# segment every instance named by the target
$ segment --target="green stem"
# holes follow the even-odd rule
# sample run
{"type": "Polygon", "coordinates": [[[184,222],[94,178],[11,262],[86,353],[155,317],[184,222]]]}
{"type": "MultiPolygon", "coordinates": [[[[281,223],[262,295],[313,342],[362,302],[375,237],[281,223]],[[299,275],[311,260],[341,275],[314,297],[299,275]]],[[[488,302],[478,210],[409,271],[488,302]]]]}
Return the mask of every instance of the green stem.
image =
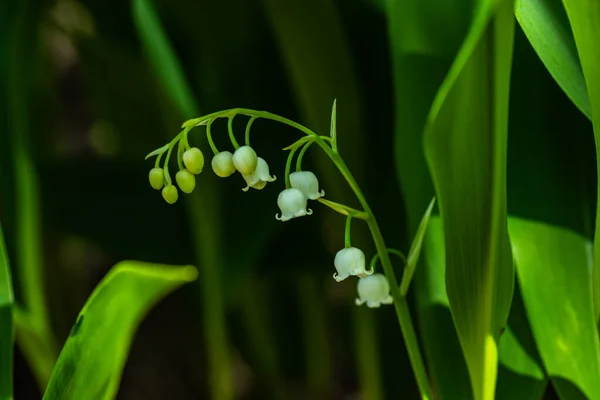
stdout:
{"type": "Polygon", "coordinates": [[[289,178],[293,156],[297,149],[295,148],[291,150],[290,151],[286,162],[285,173],[285,179],[286,189],[287,189],[291,188],[290,177],[289,178]]]}
{"type": "MultiPolygon", "coordinates": [[[[398,250],[391,248],[389,248],[385,250],[389,253],[397,255],[403,262],[405,266],[406,264],[406,258],[404,254],[398,250]]],[[[371,260],[370,264],[369,264],[371,269],[374,269],[378,260],[379,260],[379,253],[376,253],[371,260]]]]}
{"type": "Polygon", "coordinates": [[[211,130],[211,126],[214,120],[211,120],[207,123],[206,128],[206,134],[209,145],[214,155],[217,155],[219,152],[212,138],[211,130]]]}
{"type": "MultiPolygon", "coordinates": [[[[312,136],[336,166],[354,192],[364,211],[369,216],[366,220],[380,258],[384,272],[390,284],[396,312],[412,367],[422,398],[429,400],[433,398],[422,356],[406,299],[402,296],[384,240],[377,222],[360,188],[345,163],[336,150],[332,149],[319,135],[302,125],[286,118],[267,112],[241,108],[237,108],[218,112],[193,120],[188,121],[183,125],[192,124],[201,124],[212,117],[231,116],[242,114],[276,121],[297,129],[307,135],[312,136]]],[[[288,178],[288,166],[286,166],[286,185],[288,178]]]]}
{"type": "Polygon", "coordinates": [[[345,248],[349,248],[352,247],[351,244],[351,224],[352,216],[348,214],[345,227],[345,248]]]}
{"type": "Polygon", "coordinates": [[[310,146],[314,141],[310,140],[303,146],[301,151],[298,156],[296,163],[296,172],[300,172],[302,170],[301,166],[304,155],[310,146]]]}
{"type": "Polygon", "coordinates": [[[179,170],[183,170],[184,168],[182,159],[184,151],[184,144],[185,136],[184,134],[184,139],[180,140],[178,146],[178,150],[177,159],[179,170]]]}
{"type": "Polygon", "coordinates": [[[250,146],[250,130],[253,123],[257,118],[258,117],[251,117],[247,124],[245,132],[245,144],[248,146],[250,146]]]}
{"type": "Polygon", "coordinates": [[[232,144],[234,148],[234,149],[238,149],[240,147],[236,139],[235,138],[233,130],[233,120],[234,116],[229,116],[228,121],[228,133],[232,144]]]}

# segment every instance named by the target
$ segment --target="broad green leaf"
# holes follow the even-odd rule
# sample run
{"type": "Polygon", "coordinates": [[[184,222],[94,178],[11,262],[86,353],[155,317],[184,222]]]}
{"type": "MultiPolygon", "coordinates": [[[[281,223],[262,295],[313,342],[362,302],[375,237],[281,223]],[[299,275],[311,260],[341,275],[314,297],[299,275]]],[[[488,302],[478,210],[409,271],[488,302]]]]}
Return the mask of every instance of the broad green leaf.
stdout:
{"type": "Polygon", "coordinates": [[[402,295],[406,296],[412,278],[418,263],[424,239],[431,213],[435,204],[435,197],[431,201],[422,218],[409,250],[403,275],[400,290],[402,295]]]}
{"type": "Polygon", "coordinates": [[[538,222],[515,218],[510,218],[509,228],[518,279],[527,315],[545,369],[563,399],[574,398],[566,394],[567,387],[558,378],[565,379],[575,385],[590,399],[600,398],[600,346],[594,316],[591,278],[591,245],[586,239],[569,230],[538,222]]]}
{"type": "MultiPolygon", "coordinates": [[[[422,137],[427,115],[439,87],[447,73],[466,33],[470,22],[470,1],[442,2],[434,1],[403,1],[395,0],[387,2],[387,21],[393,66],[395,131],[394,138],[394,152],[396,166],[408,219],[408,236],[412,235],[418,229],[424,209],[435,194],[423,152],[422,137]],[[423,13],[416,20],[420,22],[420,27],[415,23],[415,12],[423,13]],[[426,42],[409,38],[426,38],[426,42]],[[444,23],[436,23],[441,19],[444,23]]],[[[441,400],[462,400],[472,397],[468,374],[448,305],[444,278],[443,235],[439,218],[435,217],[429,224],[420,264],[415,273],[413,288],[417,307],[420,335],[433,387],[441,400]],[[438,332],[447,332],[441,338],[438,332]]]]}
{"type": "Polygon", "coordinates": [[[435,185],[444,227],[446,254],[446,285],[451,310],[468,367],[475,400],[492,399],[495,391],[497,355],[495,342],[507,320],[512,297],[514,276],[506,223],[506,145],[508,125],[508,99],[514,27],[511,1],[484,1],[480,5],[471,29],[432,106],[424,136],[425,153],[435,185]]]}
{"type": "Polygon", "coordinates": [[[560,0],[515,0],[515,15],[522,29],[538,55],[554,79],[580,111],[589,118],[591,118],[590,106],[584,78],[570,25],[564,8],[560,0]]]}
{"type": "Polygon", "coordinates": [[[13,398],[12,387],[12,376],[13,354],[14,337],[13,318],[13,307],[14,299],[13,295],[10,268],[1,225],[0,226],[0,400],[8,400],[13,398]]]}
{"type": "MultiPolygon", "coordinates": [[[[600,2],[596,0],[563,0],[564,5],[571,25],[584,76],[587,89],[596,144],[598,177],[600,174],[600,137],[600,50],[599,46],[600,40],[600,31],[599,27],[600,15],[600,2]]],[[[594,262],[592,278],[593,285],[595,318],[597,322],[600,316],[600,201],[597,201],[594,252],[594,262]]],[[[598,194],[600,199],[600,185],[598,185],[598,194]]]]}
{"type": "Polygon", "coordinates": [[[133,261],[125,261],[115,265],[98,285],[82,309],[60,354],[44,396],[46,400],[57,399],[65,400],[94,399],[113,399],[117,393],[121,376],[136,329],[150,309],[165,296],[180,286],[196,279],[198,273],[196,269],[190,266],[178,267],[133,261]]]}

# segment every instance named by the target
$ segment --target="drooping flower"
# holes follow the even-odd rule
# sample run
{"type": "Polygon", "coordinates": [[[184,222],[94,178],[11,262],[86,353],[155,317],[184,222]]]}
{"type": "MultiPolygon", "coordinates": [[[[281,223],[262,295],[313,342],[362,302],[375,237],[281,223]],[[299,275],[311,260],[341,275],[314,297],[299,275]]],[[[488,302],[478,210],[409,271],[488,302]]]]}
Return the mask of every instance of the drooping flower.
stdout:
{"type": "Polygon", "coordinates": [[[213,157],[211,162],[212,168],[216,175],[223,178],[227,177],[233,174],[236,170],[236,169],[233,163],[233,156],[231,152],[227,151],[224,151],[219,153],[213,157]]]}
{"type": "Polygon", "coordinates": [[[242,146],[235,150],[233,157],[233,163],[236,169],[241,173],[245,175],[252,175],[257,167],[258,159],[255,151],[249,146],[242,146]]]}
{"type": "Polygon", "coordinates": [[[334,261],[334,265],[337,271],[333,276],[336,281],[339,282],[350,276],[357,276],[362,277],[373,274],[373,270],[366,270],[366,262],[364,253],[359,249],[355,247],[348,247],[350,248],[345,248],[337,252],[334,261]]]}
{"type": "Polygon", "coordinates": [[[264,188],[267,182],[272,182],[276,180],[276,176],[271,176],[270,174],[268,165],[264,159],[260,157],[258,157],[257,165],[254,173],[250,175],[242,175],[247,184],[247,186],[241,190],[248,191],[250,187],[260,190],[264,188]]]}
{"type": "Polygon", "coordinates": [[[291,188],[290,189],[286,189],[281,192],[278,197],[277,203],[281,211],[281,218],[278,213],[276,216],[276,220],[286,221],[293,218],[312,214],[312,210],[306,208],[307,206],[307,199],[299,189],[291,188]]]}
{"type": "Polygon", "coordinates": [[[164,183],[164,173],[162,168],[154,168],[150,170],[149,175],[149,182],[153,189],[158,190],[159,190],[163,187],[164,183]]]}
{"type": "Polygon", "coordinates": [[[319,185],[318,180],[314,173],[307,171],[301,171],[290,174],[290,183],[292,187],[301,190],[307,199],[315,200],[325,195],[325,193],[322,189],[319,193],[319,185]]]}
{"type": "Polygon", "coordinates": [[[178,171],[175,177],[178,185],[182,192],[189,194],[194,190],[195,186],[195,177],[191,172],[186,169],[181,169],[183,170],[178,171]]]}
{"type": "Polygon", "coordinates": [[[204,165],[204,157],[202,152],[196,146],[185,151],[183,155],[183,163],[188,171],[193,174],[197,174],[201,173],[204,165]]]}
{"type": "Polygon", "coordinates": [[[178,193],[177,189],[174,185],[170,184],[169,184],[162,189],[162,195],[165,201],[169,204],[173,204],[177,201],[178,197],[178,193]]]}
{"type": "Polygon", "coordinates": [[[390,304],[393,302],[393,298],[389,293],[390,288],[387,279],[384,275],[378,273],[359,279],[357,286],[358,297],[355,301],[356,305],[361,305],[365,303],[369,308],[378,308],[382,304],[390,304]]]}

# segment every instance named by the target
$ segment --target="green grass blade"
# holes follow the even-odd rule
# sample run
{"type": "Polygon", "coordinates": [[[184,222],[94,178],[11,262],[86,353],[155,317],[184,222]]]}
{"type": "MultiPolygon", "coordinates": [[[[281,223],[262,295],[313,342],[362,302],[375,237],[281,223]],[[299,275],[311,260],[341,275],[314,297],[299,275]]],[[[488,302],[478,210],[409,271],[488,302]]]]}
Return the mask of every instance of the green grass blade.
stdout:
{"type": "MultiPolygon", "coordinates": [[[[571,25],[585,80],[590,103],[592,120],[596,144],[597,166],[598,176],[600,177],[600,51],[599,45],[600,41],[600,31],[599,27],[600,15],[600,2],[596,0],[563,0],[571,25]]],[[[594,305],[596,321],[600,318],[600,201],[597,201],[594,252],[593,281],[594,305]]],[[[598,185],[598,197],[600,200],[600,185],[598,185]]]]}
{"type": "MultiPolygon", "coordinates": [[[[188,196],[187,207],[190,218],[190,229],[194,239],[198,263],[203,269],[201,300],[203,320],[206,333],[205,337],[209,361],[209,379],[212,397],[216,400],[227,400],[233,398],[234,389],[230,361],[230,355],[225,318],[225,309],[219,268],[222,264],[221,246],[220,242],[222,235],[219,226],[220,206],[219,189],[215,182],[218,178],[209,173],[203,176],[203,190],[196,190],[188,196]]],[[[199,117],[200,113],[188,85],[179,62],[151,2],[147,0],[132,0],[133,18],[145,51],[157,76],[158,81],[163,91],[168,94],[181,118],[199,117]]],[[[173,135],[169,133],[169,141],[173,135]]]]}
{"type": "Polygon", "coordinates": [[[470,31],[432,107],[424,137],[425,152],[435,185],[445,232],[447,292],[452,312],[469,371],[475,400],[494,398],[497,358],[495,341],[506,322],[512,298],[514,275],[506,224],[506,144],[508,125],[508,99],[514,28],[512,1],[483,1],[470,31]]]}
{"type": "Polygon", "coordinates": [[[43,399],[79,400],[84,399],[113,399],[118,391],[121,376],[136,329],[150,309],[165,296],[180,286],[197,278],[197,270],[190,266],[178,267],[133,261],[125,261],[115,265],[98,285],[82,309],[60,354],[43,399]]]}
{"type": "Polygon", "coordinates": [[[12,387],[12,376],[13,354],[14,338],[13,315],[14,298],[13,295],[10,268],[1,225],[0,226],[0,400],[9,400],[13,398],[12,387]]]}
{"type": "Polygon", "coordinates": [[[147,0],[133,0],[133,13],[134,19],[138,32],[151,63],[163,84],[164,93],[168,96],[171,103],[188,118],[192,118],[199,115],[197,106],[175,52],[171,46],[153,7],[151,3],[147,0]]]}
{"type": "Polygon", "coordinates": [[[589,118],[591,118],[590,106],[584,78],[573,36],[565,10],[560,0],[515,0],[515,14],[518,21],[527,38],[546,67],[561,88],[581,112],[589,118]]]}
{"type": "Polygon", "coordinates": [[[412,278],[417,266],[429,220],[435,204],[435,197],[431,201],[422,218],[416,233],[415,234],[407,256],[406,264],[401,282],[400,290],[402,295],[406,296],[412,278]]]}
{"type": "Polygon", "coordinates": [[[591,264],[591,244],[581,236],[569,230],[533,221],[511,218],[508,223],[519,283],[531,328],[545,368],[562,398],[569,399],[568,390],[562,379],[569,381],[577,387],[590,399],[600,398],[600,346],[595,322],[590,278],[591,264]]]}

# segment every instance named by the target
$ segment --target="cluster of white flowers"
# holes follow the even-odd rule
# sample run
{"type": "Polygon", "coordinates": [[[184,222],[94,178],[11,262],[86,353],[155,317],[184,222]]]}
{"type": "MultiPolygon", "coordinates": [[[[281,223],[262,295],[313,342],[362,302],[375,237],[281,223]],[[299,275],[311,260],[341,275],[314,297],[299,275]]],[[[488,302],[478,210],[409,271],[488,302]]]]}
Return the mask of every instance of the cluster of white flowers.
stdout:
{"type": "Polygon", "coordinates": [[[349,247],[338,251],[334,260],[334,265],[337,272],[332,276],[338,283],[351,276],[355,276],[359,277],[357,288],[359,298],[355,301],[357,305],[361,305],[365,303],[368,307],[373,308],[380,307],[381,304],[390,304],[394,301],[389,293],[390,290],[388,281],[384,275],[377,273],[373,274],[373,269],[366,270],[366,262],[364,253],[359,249],[355,247],[349,247]]]}
{"type": "MultiPolygon", "coordinates": [[[[338,283],[351,276],[357,276],[359,280],[357,286],[358,296],[356,305],[366,304],[369,308],[378,307],[382,304],[391,304],[393,300],[389,293],[390,289],[386,277],[381,274],[374,274],[372,268],[367,271],[365,256],[361,250],[355,247],[347,247],[337,253],[334,260],[335,272],[333,277],[338,283]]],[[[275,181],[276,177],[270,175],[269,167],[266,161],[257,155],[253,148],[246,145],[237,148],[233,154],[227,150],[219,152],[213,147],[215,154],[211,162],[212,169],[217,176],[225,178],[239,171],[247,185],[242,190],[247,191],[251,188],[258,190],[263,189],[267,183],[275,181]]],[[[315,173],[308,171],[298,171],[289,174],[289,186],[278,195],[277,204],[281,211],[281,215],[275,214],[277,220],[284,221],[303,216],[312,214],[312,210],[306,207],[308,200],[316,200],[325,195],[324,191],[319,189],[319,183],[315,173]]],[[[195,188],[195,175],[201,173],[204,165],[204,156],[198,148],[188,146],[188,150],[178,154],[180,168],[175,177],[178,187],[185,193],[191,193],[195,188]]],[[[150,171],[149,180],[152,187],[157,190],[162,189],[162,195],[167,203],[172,204],[178,200],[178,192],[168,176],[167,170],[157,166],[150,171]]],[[[162,152],[166,151],[163,147],[162,152]]]]}

